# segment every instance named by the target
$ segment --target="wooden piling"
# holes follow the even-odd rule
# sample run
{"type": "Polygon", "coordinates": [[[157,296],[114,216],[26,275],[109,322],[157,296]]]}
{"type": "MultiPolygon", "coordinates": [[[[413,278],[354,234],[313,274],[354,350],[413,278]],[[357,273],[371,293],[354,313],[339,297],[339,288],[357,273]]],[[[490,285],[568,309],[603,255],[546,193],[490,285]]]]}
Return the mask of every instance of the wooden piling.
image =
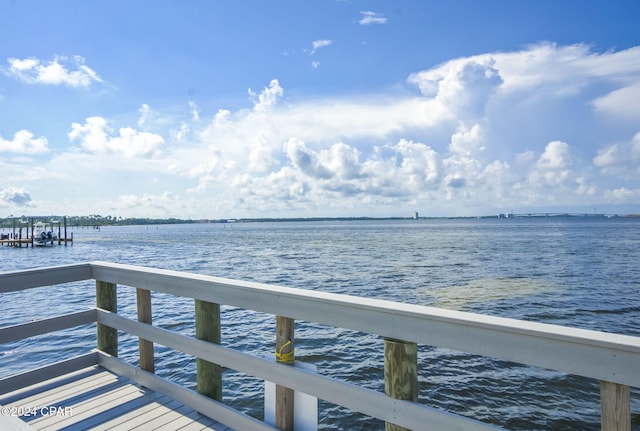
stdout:
{"type": "MultiPolygon", "coordinates": [[[[143,323],[152,324],[151,291],[144,289],[136,288],[137,307],[138,321],[143,323]]],[[[139,337],[139,345],[140,367],[142,369],[153,373],[155,371],[154,362],[154,353],[153,342],[139,337]]]]}
{"type": "MultiPolygon", "coordinates": [[[[384,376],[385,394],[394,399],[414,401],[418,400],[417,346],[416,343],[393,339],[385,338],[384,343],[384,376]]],[[[386,431],[403,431],[408,429],[386,421],[385,428],[386,431]]]]}
{"type": "Polygon", "coordinates": [[[601,399],[601,431],[631,431],[630,408],[630,386],[605,381],[601,381],[600,387],[601,399]]]}
{"type": "MultiPolygon", "coordinates": [[[[198,339],[220,344],[221,339],[220,322],[220,305],[200,300],[195,300],[195,314],[196,338],[198,339]]],[[[196,378],[197,388],[198,392],[215,400],[222,401],[222,369],[220,365],[197,358],[196,363],[197,374],[196,378]]]]}
{"type": "MultiPolygon", "coordinates": [[[[30,219],[31,229],[31,233],[30,237],[31,241],[31,246],[33,249],[34,245],[34,230],[35,226],[34,219],[32,218],[30,219]]],[[[27,237],[28,235],[28,227],[27,229],[27,237]]],[[[28,248],[28,243],[27,246],[28,248]]]]}
{"type": "MultiPolygon", "coordinates": [[[[111,312],[117,312],[117,293],[116,284],[96,280],[96,307],[111,312]]],[[[118,348],[117,330],[99,323],[97,325],[97,348],[102,351],[116,357],[118,348]]]]}
{"type": "MultiPolygon", "coordinates": [[[[276,361],[293,366],[295,361],[294,346],[294,331],[295,323],[293,319],[276,315],[276,361]]],[[[284,431],[292,431],[294,427],[294,390],[276,384],[275,427],[284,431]]]]}
{"type": "MultiPolygon", "coordinates": [[[[68,239],[67,234],[67,220],[66,216],[63,217],[64,225],[64,229],[65,247],[67,244],[68,239]]],[[[72,237],[71,240],[72,242],[72,237]]]]}

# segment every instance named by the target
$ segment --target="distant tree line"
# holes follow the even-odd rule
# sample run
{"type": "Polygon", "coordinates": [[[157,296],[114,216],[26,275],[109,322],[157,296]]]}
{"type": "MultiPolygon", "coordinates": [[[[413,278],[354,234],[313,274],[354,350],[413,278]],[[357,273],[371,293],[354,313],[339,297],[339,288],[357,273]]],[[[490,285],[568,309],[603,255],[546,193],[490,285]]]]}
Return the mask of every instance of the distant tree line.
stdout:
{"type": "MultiPolygon", "coordinates": [[[[135,225],[183,224],[197,223],[262,222],[324,221],[351,221],[374,220],[403,220],[410,219],[410,217],[385,217],[381,218],[371,217],[321,217],[299,218],[255,218],[233,219],[203,219],[197,220],[189,219],[167,218],[162,219],[156,218],[125,218],[111,215],[105,216],[96,214],[85,216],[67,216],[67,227],[89,227],[135,225]]],[[[22,226],[24,228],[31,224],[31,219],[35,222],[42,221],[48,223],[55,221],[56,226],[58,222],[63,223],[63,216],[47,215],[49,216],[17,216],[11,215],[4,218],[0,218],[0,228],[3,229],[22,226]]],[[[640,214],[627,214],[622,217],[632,217],[639,218],[640,214]]],[[[476,217],[442,217],[447,219],[456,218],[478,218],[476,217]]],[[[480,218],[495,218],[494,214],[491,216],[484,216],[480,218]]],[[[419,217],[422,219],[427,219],[430,217],[419,217]]]]}
{"type": "MultiPolygon", "coordinates": [[[[79,226],[85,226],[89,227],[100,226],[138,225],[172,224],[194,223],[198,221],[173,218],[162,219],[152,218],[126,218],[115,216],[103,216],[97,215],[79,216],[67,216],[66,219],[68,227],[79,226]]],[[[53,215],[43,216],[15,216],[11,215],[5,218],[0,218],[0,228],[7,228],[18,227],[20,224],[25,225],[31,223],[32,218],[35,222],[40,221],[48,223],[53,221],[62,223],[65,216],[57,216],[53,215]]]]}

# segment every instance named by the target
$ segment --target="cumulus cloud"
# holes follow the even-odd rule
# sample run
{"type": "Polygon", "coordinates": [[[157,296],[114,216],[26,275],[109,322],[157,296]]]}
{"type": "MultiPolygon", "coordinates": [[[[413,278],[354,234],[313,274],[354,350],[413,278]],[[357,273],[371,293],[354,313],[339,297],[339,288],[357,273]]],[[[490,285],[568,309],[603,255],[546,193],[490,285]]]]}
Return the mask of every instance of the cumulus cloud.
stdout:
{"type": "Polygon", "coordinates": [[[170,206],[169,191],[183,205],[192,206],[194,214],[245,216],[308,214],[402,214],[416,210],[428,215],[455,215],[492,214],[496,208],[514,210],[551,205],[593,205],[596,201],[633,204],[640,189],[640,136],[632,109],[616,111],[611,100],[632,94],[640,78],[640,50],[594,53],[585,45],[567,46],[539,44],[511,52],[498,52],[456,59],[410,75],[403,91],[353,96],[332,95],[291,101],[276,78],[259,91],[248,90],[251,102],[242,110],[219,109],[211,118],[201,114],[193,101],[178,120],[167,127],[164,118],[145,104],[140,108],[137,127],[114,128],[105,118],[96,116],[73,124],[68,137],[86,151],[73,150],[84,160],[94,160],[92,167],[105,165],[101,154],[117,154],[129,159],[117,158],[118,163],[129,163],[131,173],[144,157],[145,171],[140,170],[140,184],[163,183],[152,191],[138,190],[110,204],[119,208],[160,208],[163,202],[170,206]],[[164,125],[177,144],[165,146],[159,127],[164,125]],[[149,178],[149,167],[154,168],[156,177],[149,178]]]}
{"type": "Polygon", "coordinates": [[[512,96],[524,100],[538,100],[550,103],[554,98],[575,97],[595,85],[606,83],[615,88],[591,101],[595,109],[615,115],[622,113],[630,117],[637,118],[636,110],[621,102],[628,102],[638,95],[638,80],[640,76],[640,46],[623,51],[598,53],[591,51],[589,45],[581,44],[560,46],[550,43],[540,43],[517,51],[489,53],[451,60],[433,68],[411,74],[408,82],[417,85],[425,96],[441,98],[449,104],[462,96],[463,103],[476,103],[500,90],[499,96],[513,103],[512,96]],[[465,94],[471,90],[470,97],[465,94]]]}
{"type": "Polygon", "coordinates": [[[441,168],[437,153],[425,144],[402,140],[396,144],[385,148],[378,147],[368,158],[362,159],[360,151],[353,147],[342,143],[336,143],[328,148],[318,151],[308,148],[305,142],[295,139],[291,139],[285,144],[284,149],[295,173],[305,180],[305,191],[312,194],[322,191],[334,192],[344,196],[364,195],[381,196],[397,196],[423,192],[432,188],[438,182],[441,168]]]}
{"type": "Polygon", "coordinates": [[[489,57],[451,62],[438,68],[413,74],[408,78],[408,82],[418,86],[425,97],[431,98],[454,116],[463,121],[474,121],[478,118],[482,117],[490,97],[504,82],[501,76],[500,70],[495,67],[495,61],[489,57]]]}
{"type": "MultiPolygon", "coordinates": [[[[588,166],[578,166],[570,143],[556,139],[540,139],[526,131],[537,128],[548,131],[540,136],[554,135],[539,116],[584,92],[582,107],[592,106],[594,84],[602,92],[612,87],[600,86],[601,82],[624,83],[619,77],[640,73],[640,67],[630,66],[628,53],[624,62],[614,53],[593,53],[585,45],[558,47],[552,44],[540,44],[509,53],[492,53],[453,60],[433,68],[410,75],[407,82],[419,89],[420,93],[392,97],[377,95],[350,99],[328,97],[310,102],[279,103],[285,96],[284,90],[275,79],[259,95],[251,92],[255,109],[233,112],[221,109],[200,137],[216,155],[215,170],[202,169],[200,191],[215,189],[218,184],[231,184],[239,194],[250,193],[255,206],[260,196],[286,196],[291,205],[296,196],[300,205],[327,206],[338,196],[346,206],[353,205],[434,202],[457,211],[488,205],[507,206],[556,204],[570,200],[577,204],[579,196],[594,196],[600,189],[588,166]]],[[[601,155],[594,158],[594,165],[610,171],[625,159],[631,160],[632,145],[618,146],[602,149],[601,155]]]]}
{"type": "Polygon", "coordinates": [[[269,87],[263,89],[263,91],[259,94],[254,93],[250,88],[248,92],[253,101],[254,105],[254,110],[257,112],[263,112],[268,110],[272,106],[276,104],[279,97],[282,96],[284,91],[276,78],[269,83],[269,87]]]}
{"type": "Polygon", "coordinates": [[[599,168],[604,174],[618,175],[624,178],[637,178],[640,173],[640,133],[637,133],[630,142],[609,145],[598,151],[597,156],[593,160],[594,165],[599,168]]]}
{"type": "Polygon", "coordinates": [[[148,104],[144,104],[138,109],[139,117],[137,123],[138,126],[143,129],[149,125],[149,123],[156,119],[158,115],[156,112],[154,112],[148,104]]]}
{"type": "Polygon", "coordinates": [[[637,106],[637,101],[640,100],[640,83],[634,83],[612,91],[605,95],[594,100],[593,105],[596,111],[607,115],[613,118],[622,118],[636,121],[640,121],[640,110],[637,106]]]}
{"type": "Polygon", "coordinates": [[[547,144],[544,151],[538,159],[535,165],[535,169],[531,173],[529,177],[531,184],[540,184],[543,186],[556,186],[570,181],[572,173],[569,168],[572,164],[569,144],[559,141],[554,141],[547,144]]]}
{"type": "Polygon", "coordinates": [[[609,202],[617,204],[623,204],[630,201],[638,201],[640,198],[640,189],[635,189],[635,190],[624,187],[621,187],[605,191],[605,196],[609,202]]]}
{"type": "Polygon", "coordinates": [[[191,121],[196,122],[200,121],[200,117],[198,108],[197,104],[193,101],[189,101],[189,105],[191,116],[191,121]]]}
{"type": "Polygon", "coordinates": [[[43,137],[35,138],[34,134],[27,130],[20,130],[14,134],[13,140],[9,140],[3,139],[0,135],[0,153],[3,152],[25,154],[35,154],[46,153],[48,150],[48,140],[43,137]]]}
{"type": "Polygon", "coordinates": [[[86,119],[85,124],[73,123],[71,132],[69,132],[68,136],[70,140],[79,142],[83,148],[93,153],[100,154],[118,154],[128,158],[139,157],[150,157],[159,154],[164,143],[162,136],[148,132],[141,132],[129,127],[120,128],[116,135],[112,128],[108,125],[107,120],[101,117],[90,117],[86,119]]]}
{"type": "Polygon", "coordinates": [[[450,152],[458,155],[469,157],[485,149],[482,142],[481,127],[479,124],[475,124],[469,129],[462,127],[455,133],[452,135],[449,147],[450,152]]]}
{"type": "Polygon", "coordinates": [[[321,163],[317,154],[309,150],[304,142],[298,139],[290,139],[284,146],[286,152],[294,167],[306,175],[315,178],[328,179],[334,174],[321,163]]]}
{"type": "Polygon", "coordinates": [[[321,40],[316,40],[312,42],[312,48],[309,52],[310,56],[316,53],[318,49],[326,47],[332,45],[332,40],[324,39],[319,39],[321,40]]]}
{"type": "Polygon", "coordinates": [[[362,18],[358,21],[360,25],[385,24],[388,19],[381,14],[371,11],[361,11],[362,18]]]}
{"type": "Polygon", "coordinates": [[[32,201],[29,192],[21,188],[10,188],[0,189],[0,203],[2,203],[6,206],[7,205],[14,205],[20,207],[25,207],[32,206],[32,201]]]}
{"type": "Polygon", "coordinates": [[[569,150],[569,146],[567,143],[560,141],[554,141],[547,144],[543,153],[537,161],[537,166],[542,169],[562,169],[571,165],[571,158],[569,150]]]}
{"type": "Polygon", "coordinates": [[[64,57],[66,56],[56,56],[53,60],[46,62],[33,57],[24,59],[12,58],[8,59],[9,66],[6,70],[7,74],[16,78],[23,82],[30,84],[59,85],[63,85],[71,87],[88,87],[95,83],[104,82],[95,71],[86,65],[85,59],[80,56],[64,57]]]}

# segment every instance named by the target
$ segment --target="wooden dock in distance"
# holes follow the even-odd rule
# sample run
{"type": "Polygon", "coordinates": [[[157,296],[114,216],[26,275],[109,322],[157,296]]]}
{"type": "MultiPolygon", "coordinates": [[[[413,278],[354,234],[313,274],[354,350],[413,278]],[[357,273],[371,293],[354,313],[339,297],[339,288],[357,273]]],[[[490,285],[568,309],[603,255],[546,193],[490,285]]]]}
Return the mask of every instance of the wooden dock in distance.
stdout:
{"type": "Polygon", "coordinates": [[[0,246],[19,247],[33,247],[37,245],[54,245],[56,242],[58,245],[70,243],[73,244],[73,232],[71,232],[69,237],[67,233],[67,220],[65,215],[63,222],[57,221],[53,221],[49,222],[51,236],[38,237],[38,234],[34,233],[36,225],[33,218],[26,220],[18,220],[14,219],[12,231],[8,234],[0,233],[0,246]],[[56,236],[54,233],[56,223],[58,232],[56,236]]]}
{"type": "Polygon", "coordinates": [[[4,246],[15,247],[19,247],[32,245],[34,239],[30,238],[14,238],[16,239],[9,237],[11,238],[6,238],[0,239],[0,245],[4,246]]]}

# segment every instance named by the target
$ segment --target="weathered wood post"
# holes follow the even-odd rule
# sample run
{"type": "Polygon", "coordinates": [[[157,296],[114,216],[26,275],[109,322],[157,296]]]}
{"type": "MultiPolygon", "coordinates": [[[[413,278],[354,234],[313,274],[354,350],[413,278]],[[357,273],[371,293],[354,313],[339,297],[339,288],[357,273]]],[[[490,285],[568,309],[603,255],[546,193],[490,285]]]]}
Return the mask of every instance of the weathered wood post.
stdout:
{"type": "MultiPolygon", "coordinates": [[[[195,314],[196,338],[198,339],[220,344],[221,339],[220,322],[220,305],[195,299],[195,314]]],[[[222,401],[222,369],[220,365],[198,358],[197,357],[196,362],[197,373],[196,380],[198,392],[211,398],[218,401],[222,401]]]]}
{"type": "MultiPolygon", "coordinates": [[[[145,289],[136,288],[137,309],[138,321],[143,323],[152,324],[151,292],[145,289]]],[[[155,371],[154,362],[154,353],[153,342],[139,337],[139,345],[140,367],[142,369],[153,373],[155,371]]]]}
{"type": "MultiPolygon", "coordinates": [[[[293,366],[295,361],[294,340],[294,331],[295,323],[293,319],[276,315],[276,360],[281,363],[293,366]]],[[[275,427],[284,431],[292,431],[294,428],[294,390],[278,385],[276,385],[275,427]]]]}
{"type": "Polygon", "coordinates": [[[630,408],[630,386],[604,381],[600,381],[601,405],[601,431],[631,431],[630,408]]]}
{"type": "MultiPolygon", "coordinates": [[[[384,338],[384,372],[385,394],[390,397],[396,399],[414,401],[418,400],[417,348],[416,343],[388,338],[384,338]]],[[[385,428],[386,431],[403,431],[408,429],[386,421],[385,428]]]]}
{"type": "MultiPolygon", "coordinates": [[[[117,312],[117,291],[116,284],[96,280],[96,307],[111,312],[117,312]]],[[[117,358],[118,343],[117,334],[117,329],[98,323],[97,326],[97,348],[102,351],[117,358]]]]}

